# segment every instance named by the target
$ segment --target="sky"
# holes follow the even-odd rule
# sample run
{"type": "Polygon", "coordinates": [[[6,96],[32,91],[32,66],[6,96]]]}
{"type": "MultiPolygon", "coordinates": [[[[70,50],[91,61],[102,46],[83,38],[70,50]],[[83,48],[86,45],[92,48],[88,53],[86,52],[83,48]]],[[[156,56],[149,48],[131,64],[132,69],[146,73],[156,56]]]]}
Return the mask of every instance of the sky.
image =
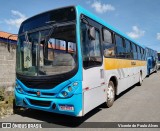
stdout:
{"type": "Polygon", "coordinates": [[[86,9],[105,21],[106,22],[119,30],[129,36],[136,41],[142,45],[149,47],[156,50],[160,52],[160,0],[1,0],[0,3],[0,31],[9,32],[17,35],[21,22],[30,17],[45,11],[53,9],[70,5],[79,5],[86,9]]]}

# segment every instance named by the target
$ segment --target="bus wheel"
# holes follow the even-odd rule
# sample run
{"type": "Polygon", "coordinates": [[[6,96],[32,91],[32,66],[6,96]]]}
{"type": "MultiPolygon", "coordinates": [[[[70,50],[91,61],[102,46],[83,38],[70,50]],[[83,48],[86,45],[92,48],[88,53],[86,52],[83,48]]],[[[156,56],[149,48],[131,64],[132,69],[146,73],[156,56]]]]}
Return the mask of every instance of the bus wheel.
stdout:
{"type": "Polygon", "coordinates": [[[156,65],[155,73],[157,73],[158,67],[156,65]]]}
{"type": "Polygon", "coordinates": [[[112,106],[114,102],[115,98],[115,90],[114,83],[111,81],[110,80],[108,85],[107,92],[107,97],[106,104],[108,108],[112,106]]]}
{"type": "Polygon", "coordinates": [[[148,69],[148,73],[147,77],[151,76],[150,75],[150,69],[148,69]]]}
{"type": "Polygon", "coordinates": [[[142,78],[142,73],[140,72],[139,80],[138,85],[139,86],[141,86],[143,81],[142,78]]]}
{"type": "Polygon", "coordinates": [[[20,111],[20,107],[18,106],[16,106],[15,99],[13,101],[13,110],[14,114],[18,113],[20,111]]]}

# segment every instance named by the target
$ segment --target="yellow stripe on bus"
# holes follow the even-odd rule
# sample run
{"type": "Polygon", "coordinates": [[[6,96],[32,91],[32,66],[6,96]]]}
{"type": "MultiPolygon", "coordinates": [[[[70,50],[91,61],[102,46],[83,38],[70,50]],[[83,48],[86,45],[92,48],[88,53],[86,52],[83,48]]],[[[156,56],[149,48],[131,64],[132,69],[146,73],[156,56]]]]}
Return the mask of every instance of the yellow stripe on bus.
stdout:
{"type": "Polygon", "coordinates": [[[121,59],[109,58],[105,58],[104,61],[104,69],[106,70],[110,70],[124,68],[128,68],[141,66],[145,66],[146,65],[146,61],[134,60],[129,60],[121,59]]]}

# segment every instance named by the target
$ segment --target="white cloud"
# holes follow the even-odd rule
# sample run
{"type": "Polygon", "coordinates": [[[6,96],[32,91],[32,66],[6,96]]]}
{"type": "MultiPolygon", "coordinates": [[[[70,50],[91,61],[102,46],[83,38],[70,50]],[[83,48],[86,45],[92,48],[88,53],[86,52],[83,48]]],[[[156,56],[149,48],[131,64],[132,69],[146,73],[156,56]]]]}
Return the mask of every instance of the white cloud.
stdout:
{"type": "Polygon", "coordinates": [[[94,1],[91,5],[92,9],[93,7],[97,13],[104,13],[110,11],[114,11],[115,9],[115,7],[111,6],[113,5],[101,3],[100,1],[94,1]]]}
{"type": "Polygon", "coordinates": [[[132,38],[136,39],[141,37],[144,36],[145,33],[146,32],[140,29],[136,26],[133,26],[132,28],[132,32],[127,32],[127,35],[132,38]]]}
{"type": "Polygon", "coordinates": [[[15,10],[11,10],[12,15],[17,18],[13,19],[11,19],[5,20],[6,23],[10,25],[15,26],[18,28],[22,22],[26,19],[28,18],[23,14],[20,12],[15,10]]]}
{"type": "Polygon", "coordinates": [[[157,33],[157,40],[160,40],[160,33],[157,33]]]}

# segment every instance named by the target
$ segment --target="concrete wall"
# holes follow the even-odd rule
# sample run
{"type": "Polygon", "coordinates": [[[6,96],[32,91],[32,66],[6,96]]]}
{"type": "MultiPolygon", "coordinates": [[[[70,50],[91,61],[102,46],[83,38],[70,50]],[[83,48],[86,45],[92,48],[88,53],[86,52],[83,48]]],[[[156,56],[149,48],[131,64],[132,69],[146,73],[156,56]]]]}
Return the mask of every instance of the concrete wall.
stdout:
{"type": "Polygon", "coordinates": [[[10,54],[7,49],[7,44],[5,43],[0,42],[0,88],[3,87],[13,87],[15,82],[15,71],[16,55],[16,50],[14,45],[14,48],[12,48],[10,54]]]}

